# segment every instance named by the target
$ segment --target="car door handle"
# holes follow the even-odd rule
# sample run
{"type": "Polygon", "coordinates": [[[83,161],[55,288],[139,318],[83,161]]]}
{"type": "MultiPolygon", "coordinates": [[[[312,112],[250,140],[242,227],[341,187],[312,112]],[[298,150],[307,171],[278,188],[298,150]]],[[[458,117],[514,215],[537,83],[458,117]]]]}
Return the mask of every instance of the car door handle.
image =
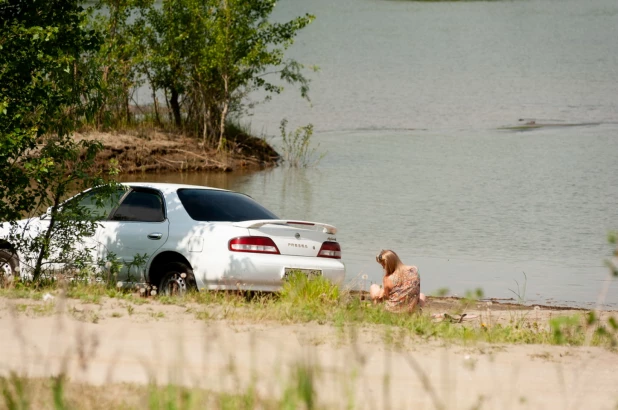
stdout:
{"type": "Polygon", "coordinates": [[[163,234],[161,233],[151,233],[147,235],[148,238],[152,240],[158,240],[162,238],[163,234]]]}

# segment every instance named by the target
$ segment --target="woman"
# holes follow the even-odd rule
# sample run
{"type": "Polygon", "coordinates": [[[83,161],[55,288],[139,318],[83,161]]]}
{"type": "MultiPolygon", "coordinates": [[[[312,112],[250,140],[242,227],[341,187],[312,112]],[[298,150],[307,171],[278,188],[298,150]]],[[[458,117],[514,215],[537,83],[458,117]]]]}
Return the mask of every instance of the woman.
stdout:
{"type": "Polygon", "coordinates": [[[420,278],[417,267],[404,265],[395,252],[388,250],[382,250],[376,257],[376,261],[381,265],[384,271],[383,288],[373,283],[370,288],[370,295],[374,303],[384,301],[386,309],[392,312],[413,312],[417,306],[422,307],[425,303],[425,295],[420,292],[420,278]]]}

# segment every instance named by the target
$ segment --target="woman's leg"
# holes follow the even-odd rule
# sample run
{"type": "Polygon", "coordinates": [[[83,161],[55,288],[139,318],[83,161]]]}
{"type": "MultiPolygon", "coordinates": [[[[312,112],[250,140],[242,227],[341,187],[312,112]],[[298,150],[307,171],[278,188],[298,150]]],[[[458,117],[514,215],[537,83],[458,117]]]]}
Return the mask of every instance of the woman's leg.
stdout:
{"type": "Polygon", "coordinates": [[[419,305],[421,308],[425,306],[426,302],[426,295],[422,293],[420,293],[419,298],[419,305]]]}

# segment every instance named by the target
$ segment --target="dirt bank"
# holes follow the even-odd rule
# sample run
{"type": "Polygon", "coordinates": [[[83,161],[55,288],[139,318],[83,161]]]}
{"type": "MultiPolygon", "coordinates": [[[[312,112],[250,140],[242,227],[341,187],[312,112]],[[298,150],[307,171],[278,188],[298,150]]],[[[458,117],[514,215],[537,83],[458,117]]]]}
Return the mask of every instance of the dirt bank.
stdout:
{"type": "Polygon", "coordinates": [[[181,135],[152,130],[120,133],[89,132],[76,134],[76,139],[97,140],[103,142],[104,148],[100,155],[100,163],[103,168],[107,167],[110,159],[115,159],[118,163],[122,173],[151,172],[196,171],[212,171],[227,172],[240,169],[259,169],[276,165],[279,158],[278,153],[262,139],[242,134],[236,135],[228,143],[228,148],[223,152],[217,152],[211,149],[204,149],[198,140],[181,135]]]}

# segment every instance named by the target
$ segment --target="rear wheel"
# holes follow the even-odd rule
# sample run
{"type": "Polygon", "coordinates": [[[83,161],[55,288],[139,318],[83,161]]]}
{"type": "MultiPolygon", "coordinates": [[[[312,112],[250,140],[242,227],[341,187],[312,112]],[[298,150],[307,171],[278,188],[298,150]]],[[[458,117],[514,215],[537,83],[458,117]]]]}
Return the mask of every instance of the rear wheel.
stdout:
{"type": "Polygon", "coordinates": [[[0,249],[0,287],[11,282],[19,276],[18,269],[18,263],[17,259],[13,253],[9,251],[4,249],[0,249]]]}
{"type": "Polygon", "coordinates": [[[159,286],[159,295],[180,296],[185,294],[189,291],[196,290],[197,288],[195,278],[192,269],[184,263],[178,262],[173,262],[166,265],[163,269],[163,274],[159,286]]]}

